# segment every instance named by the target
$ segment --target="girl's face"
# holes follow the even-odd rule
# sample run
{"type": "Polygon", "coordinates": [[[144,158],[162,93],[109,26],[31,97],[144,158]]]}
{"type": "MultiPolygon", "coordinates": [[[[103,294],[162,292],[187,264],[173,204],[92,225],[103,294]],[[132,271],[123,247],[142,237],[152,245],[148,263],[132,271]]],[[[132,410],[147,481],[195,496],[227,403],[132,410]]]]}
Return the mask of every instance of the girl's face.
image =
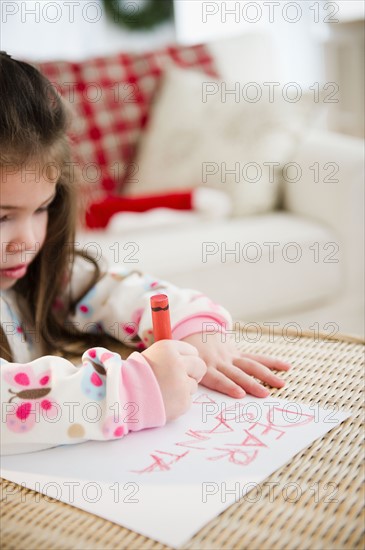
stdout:
{"type": "Polygon", "coordinates": [[[35,258],[40,251],[46,238],[48,215],[48,208],[56,194],[56,178],[46,172],[39,169],[36,163],[36,168],[32,167],[23,168],[15,172],[5,169],[0,169],[0,232],[1,236],[0,273],[0,290],[10,289],[20,278],[24,277],[27,271],[27,267],[35,258]]]}

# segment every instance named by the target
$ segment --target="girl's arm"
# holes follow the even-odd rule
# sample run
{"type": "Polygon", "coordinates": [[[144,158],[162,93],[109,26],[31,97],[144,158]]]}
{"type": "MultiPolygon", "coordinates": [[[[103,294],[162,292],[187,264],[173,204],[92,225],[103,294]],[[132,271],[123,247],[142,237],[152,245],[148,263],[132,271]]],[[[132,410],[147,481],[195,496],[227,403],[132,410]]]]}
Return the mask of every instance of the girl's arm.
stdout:
{"type": "Polygon", "coordinates": [[[2,358],[0,371],[1,381],[1,454],[6,455],[37,451],[57,446],[84,442],[88,440],[107,440],[120,438],[130,431],[138,431],[145,428],[161,426],[166,422],[165,408],[159,384],[147,360],[139,352],[133,352],[127,360],[122,360],[120,355],[101,347],[87,349],[82,358],[82,366],[77,367],[66,359],[55,356],[45,356],[26,364],[10,363],[2,358]]]}
{"type": "MultiPolygon", "coordinates": [[[[230,314],[221,306],[216,304],[203,294],[195,290],[179,288],[169,282],[157,279],[148,274],[142,274],[137,270],[114,267],[105,272],[103,276],[79,302],[74,315],[69,315],[68,320],[84,332],[100,331],[109,334],[126,345],[139,349],[145,349],[153,343],[152,321],[150,307],[150,295],[158,293],[165,293],[169,297],[172,332],[173,339],[180,340],[194,333],[208,333],[226,330],[232,328],[232,320],[230,314]]],[[[80,289],[91,277],[91,265],[81,258],[76,258],[71,284],[74,296],[80,295],[80,289]]]]}

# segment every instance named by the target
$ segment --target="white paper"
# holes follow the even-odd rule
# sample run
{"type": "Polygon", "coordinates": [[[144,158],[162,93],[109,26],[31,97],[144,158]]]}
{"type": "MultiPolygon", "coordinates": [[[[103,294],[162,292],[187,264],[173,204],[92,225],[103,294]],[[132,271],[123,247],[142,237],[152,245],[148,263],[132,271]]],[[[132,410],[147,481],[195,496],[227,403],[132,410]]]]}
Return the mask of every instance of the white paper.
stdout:
{"type": "Polygon", "coordinates": [[[291,460],[293,456],[349,417],[350,413],[291,401],[272,398],[261,399],[248,396],[238,400],[204,389],[196,394],[190,411],[165,427],[130,433],[125,438],[111,441],[97,441],[61,446],[45,451],[2,457],[1,476],[44,494],[49,501],[52,497],[102,517],[165,544],[176,548],[184,544],[200,529],[221,512],[252,490],[260,490],[259,484],[275,471],[291,460]]]}

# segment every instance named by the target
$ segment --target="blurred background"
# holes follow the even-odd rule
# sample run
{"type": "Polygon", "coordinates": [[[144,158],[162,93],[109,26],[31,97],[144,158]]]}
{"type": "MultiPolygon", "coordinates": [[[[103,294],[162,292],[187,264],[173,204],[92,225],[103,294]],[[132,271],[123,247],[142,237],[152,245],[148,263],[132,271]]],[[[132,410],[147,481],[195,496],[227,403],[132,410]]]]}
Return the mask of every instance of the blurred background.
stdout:
{"type": "MultiPolygon", "coordinates": [[[[346,0],[334,2],[323,0],[310,4],[304,0],[292,3],[283,11],[290,2],[262,2],[259,11],[255,5],[259,6],[261,2],[234,1],[205,2],[201,0],[173,0],[174,16],[150,29],[132,29],[122,23],[118,24],[107,14],[103,0],[80,0],[44,2],[13,0],[2,3],[1,48],[11,51],[13,55],[39,61],[55,59],[80,60],[121,51],[143,52],[174,43],[188,45],[208,42],[252,32],[263,31],[271,36],[275,53],[266,50],[266,62],[258,68],[268,79],[272,73],[272,61],[276,66],[275,75],[286,82],[293,80],[309,87],[316,81],[336,82],[341,89],[341,102],[333,110],[331,124],[335,129],[363,137],[364,133],[364,15],[365,5],[362,0],[346,0]],[[295,22],[299,15],[295,4],[302,8],[299,21],[295,22]]],[[[245,63],[250,60],[242,59],[242,52],[236,51],[221,68],[225,76],[247,79],[245,63]]],[[[124,2],[126,15],[132,18],[149,0],[133,0],[124,2]]],[[[122,2],[112,0],[121,11],[122,2]]],[[[254,59],[250,59],[253,65],[258,64],[254,59]]]]}
{"type": "MultiPolygon", "coordinates": [[[[114,242],[137,243],[139,267],[184,286],[196,287],[227,307],[237,320],[298,325],[303,330],[331,334],[336,332],[364,336],[364,216],[363,209],[364,175],[364,1],[248,1],[155,0],[1,1],[0,47],[14,57],[36,63],[64,94],[65,70],[88,67],[89,81],[95,83],[94,58],[113,59],[121,53],[129,55],[128,62],[146,59],[155,63],[153,75],[162,78],[149,93],[139,79],[142,73],[126,74],[125,58],[120,81],[137,86],[139,95],[133,106],[120,101],[119,110],[141,119],[132,144],[116,134],[126,129],[125,120],[112,137],[121,158],[128,146],[127,164],[138,166],[137,183],[134,187],[129,173],[115,185],[104,186],[98,202],[110,196],[138,196],[190,190],[193,202],[189,212],[178,210],[174,219],[161,209],[154,215],[151,208],[112,219],[113,224],[80,228],[78,241],[84,246],[92,239],[110,261],[123,264],[123,257],[115,254],[114,242]],[[222,163],[232,166],[266,162],[299,164],[303,174],[300,181],[286,177],[275,168],[275,185],[243,189],[242,182],[226,180],[222,172],[222,163]],[[268,93],[268,83],[275,83],[275,91],[300,90],[300,102],[281,93],[280,100],[259,105],[249,97],[244,98],[245,85],[251,83],[268,93]],[[186,60],[190,51],[196,53],[199,46],[210,58],[202,81],[193,80],[199,65],[186,60]],[[218,181],[211,185],[201,177],[208,162],[219,168],[218,181]],[[148,254],[151,246],[176,254],[172,263],[148,254]],[[257,243],[262,253],[258,262],[245,256],[247,242],[257,243]],[[290,242],[298,243],[302,254],[299,262],[285,256],[290,242]],[[210,108],[206,109],[201,91],[215,77],[210,108]],[[270,258],[268,242],[277,243],[279,256],[270,258]],[[142,103],[148,106],[141,116],[130,111],[142,103]],[[166,77],[175,61],[180,72],[166,77]],[[195,150],[204,142],[199,157],[195,150]],[[214,141],[212,135],[219,135],[220,141],[214,141]],[[204,194],[211,187],[216,193],[204,194]],[[237,95],[226,92],[233,89],[237,95]]],[[[86,112],[76,100],[71,107],[80,118],[77,145],[83,140],[84,159],[88,160],[84,129],[86,112]]],[[[95,106],[95,98],[81,99],[95,106]]],[[[101,166],[108,162],[99,156],[101,166]]]]}

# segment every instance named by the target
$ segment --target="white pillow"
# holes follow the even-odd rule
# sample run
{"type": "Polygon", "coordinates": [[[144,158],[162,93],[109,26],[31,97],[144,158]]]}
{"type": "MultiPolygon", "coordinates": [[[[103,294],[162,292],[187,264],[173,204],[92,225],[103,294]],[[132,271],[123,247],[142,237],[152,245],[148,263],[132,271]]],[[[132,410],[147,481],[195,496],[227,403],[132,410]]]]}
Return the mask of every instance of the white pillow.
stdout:
{"type": "Polygon", "coordinates": [[[226,193],[214,189],[202,188],[195,188],[192,197],[192,210],[183,211],[169,208],[156,208],[143,212],[120,212],[116,213],[111,217],[107,226],[106,230],[112,233],[124,233],[130,231],[142,231],[169,226],[173,228],[180,224],[184,225],[203,221],[216,220],[220,220],[229,217],[232,209],[232,205],[230,199],[226,193]]]}
{"type": "MultiPolygon", "coordinates": [[[[276,208],[279,193],[278,178],[273,176],[273,166],[265,163],[280,163],[280,171],[290,157],[305,128],[312,105],[302,101],[302,106],[284,100],[276,87],[274,103],[270,101],[269,88],[262,87],[262,98],[255,103],[244,100],[242,93],[239,100],[231,94],[222,97],[222,89],[233,90],[237,84],[242,92],[244,84],[215,81],[197,72],[173,68],[167,71],[152,108],[150,120],[139,145],[136,161],[138,170],[125,187],[125,194],[134,195],[204,186],[220,189],[230,194],[233,205],[233,215],[237,216],[267,212],[276,208]],[[217,91],[203,97],[203,90],[217,91]]],[[[257,90],[253,87],[245,90],[246,97],[252,99],[257,90]]]]}

